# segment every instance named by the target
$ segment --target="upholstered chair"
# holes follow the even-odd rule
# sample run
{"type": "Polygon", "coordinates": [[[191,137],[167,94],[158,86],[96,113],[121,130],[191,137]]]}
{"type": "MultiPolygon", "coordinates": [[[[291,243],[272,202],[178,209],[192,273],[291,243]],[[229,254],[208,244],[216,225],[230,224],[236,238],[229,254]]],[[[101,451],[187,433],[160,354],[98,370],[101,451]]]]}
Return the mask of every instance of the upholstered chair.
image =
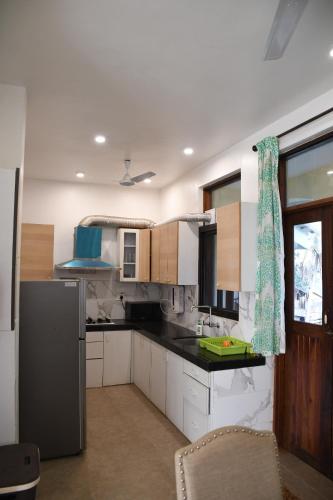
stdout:
{"type": "Polygon", "coordinates": [[[230,426],[221,428],[207,434],[197,441],[177,451],[175,457],[177,496],[178,500],[279,500],[283,499],[279,467],[278,450],[275,435],[271,432],[254,430],[244,427],[230,426]]]}

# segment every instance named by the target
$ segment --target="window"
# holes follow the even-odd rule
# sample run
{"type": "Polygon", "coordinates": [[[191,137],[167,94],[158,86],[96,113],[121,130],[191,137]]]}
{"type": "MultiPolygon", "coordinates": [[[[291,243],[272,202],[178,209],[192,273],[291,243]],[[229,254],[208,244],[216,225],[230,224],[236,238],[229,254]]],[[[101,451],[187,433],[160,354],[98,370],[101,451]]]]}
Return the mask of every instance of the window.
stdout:
{"type": "Polygon", "coordinates": [[[333,137],[313,145],[293,154],[287,155],[286,160],[287,206],[293,206],[333,196],[333,137]]]}
{"type": "MultiPolygon", "coordinates": [[[[216,233],[216,224],[212,224],[201,227],[199,231],[199,302],[203,305],[210,305],[212,308],[212,314],[238,320],[239,314],[239,293],[237,292],[222,290],[217,290],[216,286],[217,278],[216,233]]],[[[241,174],[238,173],[221,182],[204,189],[204,210],[208,210],[212,208],[217,208],[241,200],[241,193],[240,189],[241,183],[241,174]]]]}
{"type": "Polygon", "coordinates": [[[241,174],[237,173],[224,180],[214,184],[204,189],[204,211],[222,206],[239,201],[241,201],[241,174]]]}

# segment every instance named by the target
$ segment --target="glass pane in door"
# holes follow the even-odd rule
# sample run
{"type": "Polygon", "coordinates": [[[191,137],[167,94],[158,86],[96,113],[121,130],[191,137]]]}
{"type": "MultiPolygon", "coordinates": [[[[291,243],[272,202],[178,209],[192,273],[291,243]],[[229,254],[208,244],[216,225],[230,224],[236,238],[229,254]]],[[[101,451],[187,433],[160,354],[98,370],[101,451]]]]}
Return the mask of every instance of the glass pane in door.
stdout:
{"type": "Polygon", "coordinates": [[[308,223],[300,224],[294,226],[294,320],[297,321],[321,325],[322,323],[322,224],[320,221],[308,223]]]}

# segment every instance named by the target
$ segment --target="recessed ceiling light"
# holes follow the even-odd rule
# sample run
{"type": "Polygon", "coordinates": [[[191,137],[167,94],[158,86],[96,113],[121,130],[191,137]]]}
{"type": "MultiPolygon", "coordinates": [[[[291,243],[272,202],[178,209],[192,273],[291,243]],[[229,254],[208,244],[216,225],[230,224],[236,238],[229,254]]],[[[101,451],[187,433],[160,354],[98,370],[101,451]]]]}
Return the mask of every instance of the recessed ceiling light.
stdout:
{"type": "Polygon", "coordinates": [[[333,170],[328,170],[327,173],[327,175],[333,175],[333,170]]]}
{"type": "Polygon", "coordinates": [[[76,175],[78,178],[82,178],[86,175],[82,172],[77,172],[76,175]]]}
{"type": "Polygon", "coordinates": [[[330,57],[333,58],[333,48],[332,48],[329,53],[330,57]]]}
{"type": "Polygon", "coordinates": [[[147,179],[144,179],[144,182],[148,184],[152,182],[153,181],[149,178],[145,178],[147,179]]]}
{"type": "Polygon", "coordinates": [[[186,147],[183,151],[184,154],[188,156],[192,155],[194,151],[193,152],[193,148],[189,147],[186,147]]]}
{"type": "Polygon", "coordinates": [[[106,137],[103,135],[96,135],[94,138],[95,142],[99,144],[104,144],[106,141],[106,137]]]}

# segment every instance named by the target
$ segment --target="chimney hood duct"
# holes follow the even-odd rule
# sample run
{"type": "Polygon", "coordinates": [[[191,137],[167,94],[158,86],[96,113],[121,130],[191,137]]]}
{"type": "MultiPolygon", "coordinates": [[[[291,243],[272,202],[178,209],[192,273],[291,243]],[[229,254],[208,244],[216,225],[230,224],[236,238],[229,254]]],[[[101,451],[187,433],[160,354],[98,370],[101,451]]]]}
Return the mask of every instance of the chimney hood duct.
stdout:
{"type": "Polygon", "coordinates": [[[179,216],[177,216],[160,223],[156,223],[152,220],[139,218],[127,218],[114,216],[98,215],[91,215],[84,218],[79,222],[79,226],[89,227],[92,226],[99,226],[116,227],[138,229],[152,228],[166,223],[178,221],[190,222],[195,222],[197,223],[202,222],[209,223],[211,219],[211,215],[206,213],[186,213],[179,216]]]}
{"type": "Polygon", "coordinates": [[[154,226],[155,222],[151,220],[147,219],[135,218],[129,218],[113,216],[99,215],[92,215],[84,217],[79,223],[79,226],[89,227],[92,226],[100,226],[117,227],[126,228],[141,229],[150,228],[154,226]]]}
{"type": "Polygon", "coordinates": [[[139,218],[127,218],[114,216],[98,215],[93,215],[87,216],[81,220],[75,229],[74,238],[74,258],[68,261],[55,265],[56,269],[64,269],[76,271],[83,270],[108,270],[117,269],[117,267],[100,259],[101,253],[102,227],[107,227],[140,229],[151,228],[166,223],[180,221],[191,223],[197,223],[202,222],[209,223],[211,219],[211,215],[206,213],[186,213],[158,224],[151,220],[139,218]]]}
{"type": "Polygon", "coordinates": [[[55,266],[56,269],[80,271],[90,270],[94,271],[99,270],[109,270],[116,269],[117,267],[100,259],[101,253],[102,227],[89,227],[77,226],[74,231],[74,258],[68,261],[62,263],[55,266]]]}

